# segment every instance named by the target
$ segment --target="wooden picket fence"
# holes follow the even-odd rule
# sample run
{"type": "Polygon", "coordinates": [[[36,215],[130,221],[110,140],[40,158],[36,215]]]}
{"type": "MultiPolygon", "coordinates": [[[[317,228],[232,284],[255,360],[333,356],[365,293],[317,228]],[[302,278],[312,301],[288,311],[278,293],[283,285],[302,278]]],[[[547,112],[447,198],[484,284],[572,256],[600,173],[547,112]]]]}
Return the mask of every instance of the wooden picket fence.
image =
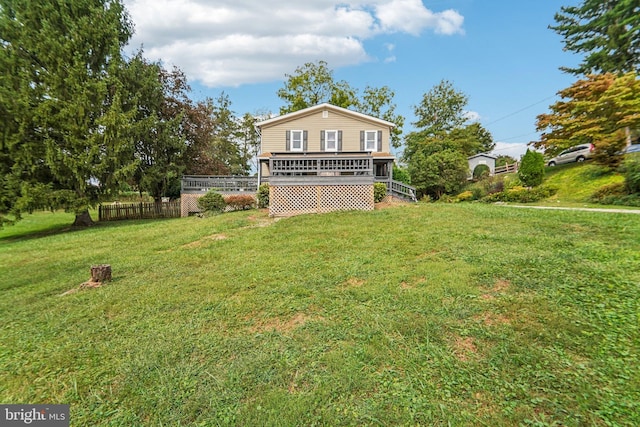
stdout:
{"type": "Polygon", "coordinates": [[[117,203],[99,206],[99,221],[129,220],[136,219],[176,218],[181,217],[181,209],[180,200],[175,201],[156,203],[117,203]]]}
{"type": "Polygon", "coordinates": [[[519,162],[516,162],[512,164],[508,164],[508,163],[503,166],[501,166],[495,167],[494,171],[494,175],[505,173],[514,173],[518,171],[519,166],[519,162]]]}

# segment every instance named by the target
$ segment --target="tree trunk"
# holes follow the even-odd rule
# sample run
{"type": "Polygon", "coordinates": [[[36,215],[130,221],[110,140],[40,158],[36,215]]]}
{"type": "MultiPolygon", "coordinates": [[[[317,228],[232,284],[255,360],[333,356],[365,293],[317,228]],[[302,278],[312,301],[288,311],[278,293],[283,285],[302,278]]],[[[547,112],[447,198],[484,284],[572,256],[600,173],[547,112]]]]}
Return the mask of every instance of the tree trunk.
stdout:
{"type": "Polygon", "coordinates": [[[100,283],[111,280],[112,274],[111,265],[106,264],[102,265],[95,265],[91,267],[91,281],[94,282],[100,282],[100,283]]]}
{"type": "Polygon", "coordinates": [[[75,220],[73,224],[74,227],[87,227],[91,226],[95,224],[87,210],[79,214],[76,214],[75,220]]]}

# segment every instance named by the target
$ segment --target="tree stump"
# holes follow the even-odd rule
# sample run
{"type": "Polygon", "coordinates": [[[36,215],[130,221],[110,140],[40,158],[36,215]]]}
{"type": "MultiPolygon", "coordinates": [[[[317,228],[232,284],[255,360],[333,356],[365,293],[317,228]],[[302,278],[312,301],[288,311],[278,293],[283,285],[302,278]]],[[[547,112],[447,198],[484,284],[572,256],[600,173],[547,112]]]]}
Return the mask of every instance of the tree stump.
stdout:
{"type": "Polygon", "coordinates": [[[112,277],[112,273],[111,266],[107,264],[101,265],[95,265],[91,267],[91,282],[97,282],[101,283],[106,281],[110,281],[112,277]]]}

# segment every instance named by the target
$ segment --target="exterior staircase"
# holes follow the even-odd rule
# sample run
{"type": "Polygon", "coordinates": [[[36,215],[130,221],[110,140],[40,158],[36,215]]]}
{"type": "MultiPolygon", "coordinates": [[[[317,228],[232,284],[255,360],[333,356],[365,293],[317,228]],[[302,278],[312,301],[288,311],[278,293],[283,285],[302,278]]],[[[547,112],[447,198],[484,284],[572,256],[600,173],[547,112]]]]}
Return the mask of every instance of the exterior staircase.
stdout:
{"type": "Polygon", "coordinates": [[[413,187],[399,181],[392,180],[391,182],[386,182],[387,186],[387,194],[408,201],[413,202],[417,202],[416,193],[415,187],[413,187]]]}

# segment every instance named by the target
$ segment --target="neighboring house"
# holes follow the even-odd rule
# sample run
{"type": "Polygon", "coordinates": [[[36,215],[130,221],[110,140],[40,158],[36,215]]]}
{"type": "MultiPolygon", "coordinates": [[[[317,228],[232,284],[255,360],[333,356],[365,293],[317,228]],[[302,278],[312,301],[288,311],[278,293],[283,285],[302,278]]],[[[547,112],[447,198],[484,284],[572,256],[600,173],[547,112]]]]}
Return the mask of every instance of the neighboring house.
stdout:
{"type": "Polygon", "coordinates": [[[373,190],[374,181],[385,183],[389,195],[415,199],[415,189],[393,180],[392,172],[395,158],[390,152],[390,139],[393,123],[353,111],[325,103],[256,123],[256,127],[261,139],[261,150],[259,155],[258,182],[270,184],[270,215],[274,216],[346,210],[370,210],[374,209],[373,190]]]}

